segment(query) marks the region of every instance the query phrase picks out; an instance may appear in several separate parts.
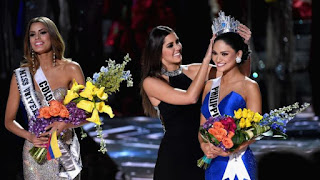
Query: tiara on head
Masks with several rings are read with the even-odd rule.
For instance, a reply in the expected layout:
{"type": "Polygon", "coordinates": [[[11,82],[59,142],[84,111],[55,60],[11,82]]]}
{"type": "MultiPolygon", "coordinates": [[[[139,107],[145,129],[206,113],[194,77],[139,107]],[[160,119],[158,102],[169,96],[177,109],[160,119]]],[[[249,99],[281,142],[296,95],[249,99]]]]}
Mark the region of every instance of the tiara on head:
{"type": "Polygon", "coordinates": [[[234,17],[229,16],[225,16],[225,13],[222,11],[221,11],[218,13],[219,17],[218,17],[213,20],[212,29],[213,34],[219,35],[228,32],[237,32],[238,28],[238,25],[241,23],[233,18],[234,17]]]}

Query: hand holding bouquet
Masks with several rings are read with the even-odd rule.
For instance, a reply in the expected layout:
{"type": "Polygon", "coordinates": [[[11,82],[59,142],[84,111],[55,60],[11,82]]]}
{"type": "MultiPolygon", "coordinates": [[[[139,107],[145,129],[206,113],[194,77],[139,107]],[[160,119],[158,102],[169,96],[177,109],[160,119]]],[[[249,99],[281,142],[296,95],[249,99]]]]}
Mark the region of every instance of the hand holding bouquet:
{"type": "MultiPolygon", "coordinates": [[[[233,117],[225,115],[216,117],[210,117],[199,129],[200,134],[204,141],[211,143],[216,146],[222,148],[226,152],[232,152],[242,144],[250,140],[259,140],[265,136],[286,138],[286,128],[287,123],[295,117],[299,113],[308,107],[309,105],[307,102],[300,107],[298,103],[294,103],[294,104],[281,108],[273,110],[267,113],[262,116],[258,113],[245,108],[234,111],[234,115],[233,117]]],[[[199,159],[197,165],[206,169],[210,163],[212,159],[205,156],[199,159]]]]}
{"type": "MultiPolygon", "coordinates": [[[[72,123],[74,125],[78,125],[83,122],[89,121],[95,123],[98,136],[101,139],[100,144],[100,150],[103,154],[107,151],[105,142],[103,138],[102,129],[100,126],[102,124],[98,113],[104,113],[108,114],[110,118],[114,117],[111,106],[107,105],[108,96],[118,91],[122,81],[127,81],[127,88],[133,85],[132,77],[129,70],[125,71],[124,69],[127,63],[131,60],[128,54],[124,57],[124,60],[122,64],[117,64],[112,60],[107,61],[108,63],[107,67],[102,66],[99,72],[94,74],[92,78],[88,77],[85,86],[79,84],[74,80],[71,89],[69,89],[62,103],[56,100],[50,101],[50,105],[40,108],[37,112],[36,116],[31,118],[29,122],[29,131],[33,133],[39,138],[41,134],[46,132],[45,128],[49,125],[56,121],[68,123],[72,123]]],[[[47,159],[46,157],[51,144],[48,142],[47,148],[42,148],[34,147],[29,151],[30,153],[38,163],[42,163],[47,159]]],[[[59,148],[57,145],[55,149],[59,148]]],[[[85,137],[85,134],[81,135],[85,137]]]]}
{"type": "MultiPolygon", "coordinates": [[[[56,121],[60,122],[71,123],[75,125],[79,125],[81,122],[85,121],[86,115],[85,111],[77,108],[75,103],[71,103],[65,106],[60,102],[56,100],[53,100],[49,102],[49,106],[44,106],[39,109],[36,114],[36,116],[31,119],[29,123],[29,131],[34,133],[39,138],[41,134],[46,132],[45,128],[49,125],[56,121]]],[[[30,152],[31,156],[40,164],[44,162],[46,158],[48,151],[49,144],[50,142],[49,141],[46,148],[35,147],[31,148],[29,152],[30,152]]],[[[64,133],[62,132],[61,136],[64,133]]]]}

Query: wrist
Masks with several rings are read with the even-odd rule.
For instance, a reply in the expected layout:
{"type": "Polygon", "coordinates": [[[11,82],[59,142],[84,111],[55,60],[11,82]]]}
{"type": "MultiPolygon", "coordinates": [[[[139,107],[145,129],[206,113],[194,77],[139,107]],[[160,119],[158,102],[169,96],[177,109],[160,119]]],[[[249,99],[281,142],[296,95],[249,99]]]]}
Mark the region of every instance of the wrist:
{"type": "Polygon", "coordinates": [[[27,134],[25,138],[27,140],[30,142],[32,142],[32,138],[33,134],[31,132],[27,132],[27,134]]]}

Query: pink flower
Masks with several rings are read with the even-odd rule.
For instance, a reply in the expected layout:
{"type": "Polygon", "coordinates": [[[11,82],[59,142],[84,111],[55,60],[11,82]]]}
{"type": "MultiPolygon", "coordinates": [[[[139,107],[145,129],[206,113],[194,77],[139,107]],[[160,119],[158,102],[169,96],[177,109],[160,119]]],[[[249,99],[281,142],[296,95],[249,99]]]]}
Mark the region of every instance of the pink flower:
{"type": "Polygon", "coordinates": [[[235,132],[236,126],[234,119],[230,117],[228,117],[220,121],[223,125],[226,130],[229,131],[235,132]]]}

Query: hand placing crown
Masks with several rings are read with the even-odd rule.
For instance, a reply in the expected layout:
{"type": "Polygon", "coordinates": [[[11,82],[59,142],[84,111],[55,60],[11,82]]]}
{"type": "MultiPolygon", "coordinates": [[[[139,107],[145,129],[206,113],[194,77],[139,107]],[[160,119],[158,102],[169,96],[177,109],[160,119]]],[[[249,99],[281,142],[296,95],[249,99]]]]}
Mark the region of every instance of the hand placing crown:
{"type": "Polygon", "coordinates": [[[218,16],[218,17],[213,20],[212,29],[213,34],[219,35],[228,32],[237,32],[240,22],[234,19],[233,17],[229,16],[225,16],[225,14],[223,11],[219,11],[218,16]]]}

